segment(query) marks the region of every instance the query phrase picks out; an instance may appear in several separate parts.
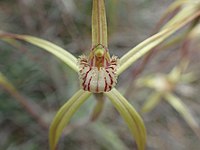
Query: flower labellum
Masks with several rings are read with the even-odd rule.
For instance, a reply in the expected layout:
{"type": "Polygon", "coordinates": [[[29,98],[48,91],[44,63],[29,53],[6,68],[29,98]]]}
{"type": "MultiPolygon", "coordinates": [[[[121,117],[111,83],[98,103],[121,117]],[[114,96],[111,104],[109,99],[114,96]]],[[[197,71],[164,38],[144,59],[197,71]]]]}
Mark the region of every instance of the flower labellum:
{"type": "Polygon", "coordinates": [[[116,72],[118,67],[119,61],[119,59],[115,56],[113,56],[110,58],[107,48],[100,44],[93,48],[89,56],[89,57],[82,55],[78,60],[79,70],[79,74],[80,84],[83,90],[88,91],[95,93],[107,92],[109,91],[116,85],[117,81],[117,77],[116,72]]]}

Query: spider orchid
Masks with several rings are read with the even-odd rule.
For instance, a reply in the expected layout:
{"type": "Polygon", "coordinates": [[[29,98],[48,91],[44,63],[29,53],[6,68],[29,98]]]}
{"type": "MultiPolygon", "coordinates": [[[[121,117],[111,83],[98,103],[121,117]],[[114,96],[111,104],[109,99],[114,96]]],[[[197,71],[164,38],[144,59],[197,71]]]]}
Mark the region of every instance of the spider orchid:
{"type": "MultiPolygon", "coordinates": [[[[16,39],[28,42],[37,46],[51,53],[60,59],[75,71],[79,74],[80,84],[81,89],[72,96],[60,109],[57,113],[51,124],[50,128],[49,137],[50,149],[55,150],[57,146],[58,141],[64,129],[69,122],[71,117],[77,110],[88,98],[93,93],[102,94],[108,97],[124,119],[128,126],[132,134],[135,139],[137,146],[139,150],[144,150],[146,141],[146,130],[143,122],[140,116],[132,106],[123,96],[119,91],[114,88],[117,82],[117,77],[137,60],[177,31],[200,15],[196,5],[193,5],[193,9],[187,12],[188,16],[179,20],[175,19],[176,21],[172,23],[168,26],[164,28],[159,32],[139,44],[119,59],[118,57],[114,56],[110,57],[107,41],[107,28],[105,8],[104,0],[93,0],[92,19],[92,47],[89,56],[82,55],[78,59],[74,56],[65,50],[58,46],[52,43],[42,39],[36,37],[25,35],[20,35],[4,33],[1,33],[0,36],[2,39],[12,44],[13,43],[7,39],[16,39]]],[[[97,102],[97,103],[98,110],[101,104],[97,102]]]]}
{"type": "Polygon", "coordinates": [[[198,123],[195,118],[190,111],[190,110],[181,100],[181,99],[174,94],[176,90],[179,86],[179,84],[189,82],[194,79],[194,78],[193,74],[183,74],[183,70],[186,68],[188,61],[185,60],[180,63],[181,64],[172,69],[172,71],[168,74],[156,74],[155,76],[151,75],[143,78],[140,78],[137,83],[140,86],[145,86],[154,89],[155,91],[154,90],[150,96],[149,96],[147,101],[143,104],[142,111],[145,113],[149,112],[155,108],[159,103],[162,100],[166,100],[183,118],[191,128],[198,137],[200,137],[199,127],[198,123]]]}
{"type": "MultiPolygon", "coordinates": [[[[189,63],[187,56],[182,56],[182,58],[179,64],[172,69],[168,74],[161,74],[151,75],[138,79],[137,84],[140,86],[148,87],[154,89],[152,93],[148,98],[143,105],[142,110],[145,113],[149,112],[155,108],[159,103],[162,100],[166,100],[183,118],[186,122],[191,128],[198,137],[200,138],[200,128],[198,123],[193,115],[187,105],[184,104],[178,96],[176,96],[175,92],[179,89],[181,89],[181,85],[185,85],[186,86],[191,82],[195,81],[198,78],[192,73],[190,73],[184,74],[185,69],[186,70],[189,63]]],[[[194,26],[188,34],[186,38],[183,43],[183,45],[187,44],[196,39],[199,39],[200,27],[200,25],[196,24],[198,25],[194,26]]],[[[188,44],[186,48],[187,50],[188,46],[188,44]]]]}

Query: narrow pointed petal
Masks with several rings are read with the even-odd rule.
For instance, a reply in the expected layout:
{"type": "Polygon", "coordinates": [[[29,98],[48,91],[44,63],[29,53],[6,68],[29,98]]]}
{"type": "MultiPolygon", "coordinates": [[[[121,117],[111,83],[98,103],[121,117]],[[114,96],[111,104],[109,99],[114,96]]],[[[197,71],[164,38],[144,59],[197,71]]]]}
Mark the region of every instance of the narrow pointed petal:
{"type": "Polygon", "coordinates": [[[200,39],[198,38],[200,38],[200,24],[197,24],[192,30],[189,34],[188,36],[188,40],[200,39]]]}
{"type": "Polygon", "coordinates": [[[72,96],[60,109],[57,113],[52,122],[50,128],[49,134],[49,138],[50,150],[55,150],[56,148],[56,146],[64,128],[66,127],[70,120],[72,116],[78,109],[88,98],[91,94],[90,92],[82,91],[84,90],[80,90],[72,96]]]}
{"type": "Polygon", "coordinates": [[[173,83],[177,83],[180,79],[182,75],[182,74],[186,69],[189,63],[189,60],[184,59],[184,60],[179,63],[179,65],[175,66],[170,73],[169,76],[170,81],[175,82],[173,83]]]}
{"type": "Polygon", "coordinates": [[[128,102],[116,89],[114,89],[107,93],[103,93],[108,97],[119,112],[127,124],[132,134],[135,139],[138,149],[139,150],[143,150],[145,149],[146,141],[146,130],[143,122],[141,118],[134,108],[128,102]]]}
{"type": "Polygon", "coordinates": [[[47,51],[55,56],[65,63],[75,71],[78,72],[77,59],[71,54],[62,48],[54,44],[53,43],[46,40],[31,36],[25,35],[21,35],[5,33],[0,32],[0,38],[15,39],[22,40],[32,44],[41,48],[47,51]]]}
{"type": "Polygon", "coordinates": [[[105,46],[106,47],[108,47],[107,40],[107,25],[105,9],[105,4],[104,0],[93,0],[92,18],[92,47],[97,46],[95,45],[101,44],[105,46]]]}
{"type": "Polygon", "coordinates": [[[123,56],[122,57],[120,60],[120,66],[117,72],[118,76],[120,74],[130,66],[134,62],[140,58],[148,52],[168,38],[170,36],[176,32],[190,22],[199,16],[200,16],[200,11],[197,12],[191,16],[185,19],[184,21],[178,22],[177,23],[173,25],[168,28],[164,29],[158,33],[152,36],[136,46],[123,56]]]}
{"type": "Polygon", "coordinates": [[[142,108],[142,112],[146,112],[145,113],[149,112],[155,108],[158,104],[160,102],[162,93],[158,92],[155,92],[151,94],[148,98],[144,104],[142,108]]]}
{"type": "Polygon", "coordinates": [[[182,75],[180,79],[180,82],[186,84],[194,82],[198,80],[198,76],[197,78],[198,75],[193,72],[188,72],[190,73],[182,74],[182,75]]]}
{"type": "Polygon", "coordinates": [[[181,115],[184,119],[197,135],[198,136],[200,137],[200,135],[199,126],[197,122],[191,113],[189,109],[179,98],[174,95],[170,93],[165,94],[165,97],[166,99],[173,108],[181,115]]]}
{"type": "Polygon", "coordinates": [[[177,0],[172,3],[170,5],[167,9],[162,16],[161,20],[164,20],[162,19],[167,18],[168,15],[173,12],[179,8],[184,4],[188,2],[188,0],[177,0]]]}
{"type": "MultiPolygon", "coordinates": [[[[199,12],[200,3],[199,1],[189,0],[180,0],[182,1],[178,1],[173,3],[175,7],[177,4],[178,8],[180,6],[182,6],[181,10],[171,19],[170,18],[170,22],[169,20],[162,29],[164,29],[172,26],[178,22],[182,22],[183,21],[187,18],[191,16],[197,12],[198,10],[199,12]]],[[[172,4],[171,8],[173,6],[172,4]]]]}

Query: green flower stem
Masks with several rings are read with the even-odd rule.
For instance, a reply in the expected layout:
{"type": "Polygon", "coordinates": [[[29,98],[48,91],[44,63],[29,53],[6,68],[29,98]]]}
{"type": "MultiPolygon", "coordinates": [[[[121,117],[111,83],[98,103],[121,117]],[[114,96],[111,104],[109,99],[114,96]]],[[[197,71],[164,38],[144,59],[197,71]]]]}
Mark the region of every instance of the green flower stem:
{"type": "Polygon", "coordinates": [[[108,47],[107,40],[107,25],[106,18],[105,7],[104,0],[93,0],[92,18],[92,47],[97,46],[95,45],[101,44],[105,46],[106,47],[108,47]]]}

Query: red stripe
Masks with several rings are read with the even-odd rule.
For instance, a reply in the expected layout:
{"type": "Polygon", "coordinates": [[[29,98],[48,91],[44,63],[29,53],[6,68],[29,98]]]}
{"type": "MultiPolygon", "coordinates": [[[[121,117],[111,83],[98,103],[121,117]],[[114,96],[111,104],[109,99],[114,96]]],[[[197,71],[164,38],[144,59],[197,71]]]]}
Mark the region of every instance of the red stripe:
{"type": "MultiPolygon", "coordinates": [[[[82,84],[83,87],[86,81],[86,78],[88,74],[91,70],[91,67],[86,73],[84,77],[82,78],[84,81],[82,84]]],[[[84,88],[84,90],[85,90],[85,89],[84,88]]]]}
{"type": "Polygon", "coordinates": [[[113,81],[111,76],[108,70],[105,71],[108,73],[110,80],[112,86],[113,82],[113,81]]]}
{"type": "Polygon", "coordinates": [[[97,81],[97,85],[96,92],[99,92],[99,86],[97,81]]]}
{"type": "Polygon", "coordinates": [[[92,75],[89,80],[89,82],[87,86],[88,86],[88,91],[90,91],[90,85],[92,77],[92,75]]]}
{"type": "Polygon", "coordinates": [[[114,69],[114,67],[110,66],[108,68],[112,69],[113,71],[114,69]]]}
{"type": "Polygon", "coordinates": [[[83,89],[86,90],[86,85],[85,86],[84,84],[83,89]]]}
{"type": "Polygon", "coordinates": [[[87,62],[81,62],[81,64],[79,65],[89,66],[87,62]]]}
{"type": "Polygon", "coordinates": [[[87,62],[87,59],[82,58],[80,61],[83,62],[87,62]]]}
{"type": "Polygon", "coordinates": [[[107,91],[107,84],[108,86],[107,82],[106,77],[104,77],[105,84],[104,91],[107,91]]]}

